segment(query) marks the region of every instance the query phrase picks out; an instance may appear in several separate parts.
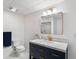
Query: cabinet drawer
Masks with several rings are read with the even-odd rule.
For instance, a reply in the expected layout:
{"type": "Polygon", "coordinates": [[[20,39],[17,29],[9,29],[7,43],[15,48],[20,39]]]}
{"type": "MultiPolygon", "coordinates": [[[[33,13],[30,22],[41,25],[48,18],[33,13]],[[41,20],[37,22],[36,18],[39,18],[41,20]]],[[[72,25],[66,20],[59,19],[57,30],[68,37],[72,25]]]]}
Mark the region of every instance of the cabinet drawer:
{"type": "Polygon", "coordinates": [[[52,55],[58,56],[65,57],[65,53],[57,50],[51,49],[49,50],[52,55]]]}
{"type": "Polygon", "coordinates": [[[45,48],[45,53],[46,59],[49,57],[49,59],[65,59],[65,53],[60,51],[58,51],[53,49],[45,48]]]}

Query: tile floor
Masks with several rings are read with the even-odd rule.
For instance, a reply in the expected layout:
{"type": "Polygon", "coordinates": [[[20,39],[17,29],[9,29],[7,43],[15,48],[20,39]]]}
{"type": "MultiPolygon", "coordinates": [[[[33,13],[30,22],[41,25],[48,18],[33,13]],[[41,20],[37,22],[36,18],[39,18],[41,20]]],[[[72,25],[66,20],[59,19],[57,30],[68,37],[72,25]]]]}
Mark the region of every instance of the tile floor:
{"type": "Polygon", "coordinates": [[[6,47],[8,48],[3,48],[3,59],[29,59],[29,53],[25,51],[26,52],[19,53],[19,55],[20,56],[16,57],[11,56],[12,52],[13,51],[11,47],[6,47]]]}

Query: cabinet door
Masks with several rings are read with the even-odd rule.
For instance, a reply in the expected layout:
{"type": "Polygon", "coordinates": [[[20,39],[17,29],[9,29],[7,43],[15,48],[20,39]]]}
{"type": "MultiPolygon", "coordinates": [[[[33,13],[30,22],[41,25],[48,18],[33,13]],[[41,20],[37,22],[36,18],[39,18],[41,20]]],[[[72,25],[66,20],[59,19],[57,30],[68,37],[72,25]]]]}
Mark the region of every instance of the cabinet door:
{"type": "Polygon", "coordinates": [[[39,52],[40,54],[39,50],[38,46],[37,46],[34,44],[30,44],[30,52],[31,56],[32,56],[37,59],[39,58],[39,52]]]}
{"type": "Polygon", "coordinates": [[[30,54],[36,58],[37,59],[45,59],[44,56],[45,56],[44,53],[45,52],[43,47],[35,44],[33,44],[31,42],[30,47],[30,54]]]}
{"type": "Polygon", "coordinates": [[[65,54],[64,53],[53,49],[45,48],[45,59],[65,59],[65,55],[64,57],[65,54]]]}
{"type": "Polygon", "coordinates": [[[48,48],[45,48],[45,59],[50,59],[50,53],[48,48]]]}

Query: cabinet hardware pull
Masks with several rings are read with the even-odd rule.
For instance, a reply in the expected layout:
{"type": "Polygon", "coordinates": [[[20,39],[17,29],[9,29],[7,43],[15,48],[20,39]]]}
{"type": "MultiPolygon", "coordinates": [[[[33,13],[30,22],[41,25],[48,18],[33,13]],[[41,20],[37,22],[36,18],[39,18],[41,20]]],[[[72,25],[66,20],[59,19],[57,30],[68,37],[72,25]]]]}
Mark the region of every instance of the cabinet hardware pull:
{"type": "Polygon", "coordinates": [[[53,56],[59,57],[59,55],[52,53],[53,56]]]}
{"type": "Polygon", "coordinates": [[[44,59],[44,57],[40,56],[39,57],[40,59],[44,59]]]}

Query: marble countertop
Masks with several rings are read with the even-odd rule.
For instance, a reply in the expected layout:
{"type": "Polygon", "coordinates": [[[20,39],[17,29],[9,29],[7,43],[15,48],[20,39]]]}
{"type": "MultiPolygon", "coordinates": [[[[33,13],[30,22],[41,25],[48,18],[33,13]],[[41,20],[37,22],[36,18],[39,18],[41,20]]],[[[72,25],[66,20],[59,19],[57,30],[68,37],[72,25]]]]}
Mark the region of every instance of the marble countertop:
{"type": "Polygon", "coordinates": [[[64,52],[66,52],[68,44],[68,43],[59,42],[55,41],[50,41],[42,39],[36,39],[34,40],[30,40],[30,42],[36,44],[47,47],[53,49],[58,50],[64,52]]]}

